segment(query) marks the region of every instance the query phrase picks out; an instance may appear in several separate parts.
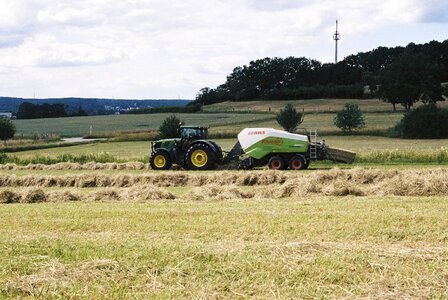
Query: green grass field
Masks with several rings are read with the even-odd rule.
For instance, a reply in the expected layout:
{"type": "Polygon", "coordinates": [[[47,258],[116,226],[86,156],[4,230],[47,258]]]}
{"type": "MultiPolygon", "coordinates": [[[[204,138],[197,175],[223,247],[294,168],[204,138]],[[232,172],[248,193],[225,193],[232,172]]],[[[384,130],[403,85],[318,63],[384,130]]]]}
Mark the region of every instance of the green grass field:
{"type": "MultiPolygon", "coordinates": [[[[360,132],[385,130],[397,124],[402,117],[402,113],[364,113],[366,127],[362,130],[360,132]]],[[[313,129],[317,129],[321,132],[327,135],[336,133],[340,133],[340,129],[334,125],[334,120],[335,114],[305,114],[304,121],[300,126],[300,128],[313,129]]],[[[236,129],[241,130],[248,126],[253,127],[269,127],[281,129],[275,119],[270,119],[272,120],[261,121],[238,125],[231,127],[236,129]]]]}
{"type": "Polygon", "coordinates": [[[22,158],[28,158],[36,156],[44,156],[55,157],[59,155],[70,154],[76,155],[91,154],[109,154],[117,157],[121,159],[132,160],[137,160],[149,156],[151,151],[151,145],[149,141],[145,142],[138,141],[136,142],[118,142],[94,143],[83,145],[65,147],[26,151],[16,152],[10,154],[22,158]]]}
{"type": "MultiPolygon", "coordinates": [[[[93,135],[107,135],[119,137],[121,133],[152,131],[158,130],[161,123],[169,114],[150,114],[148,115],[128,115],[83,117],[29,120],[18,120],[14,121],[17,128],[17,132],[16,136],[26,136],[50,134],[57,134],[63,137],[88,135],[91,125],[93,135]]],[[[178,114],[176,115],[188,125],[197,125],[210,126],[210,130],[211,134],[217,135],[225,133],[236,136],[239,131],[247,127],[267,127],[280,128],[276,121],[274,114],[218,113],[202,113],[198,114],[178,114]]],[[[366,128],[360,132],[385,130],[395,125],[402,118],[402,113],[365,113],[366,128]]],[[[315,128],[327,134],[335,133],[341,131],[333,124],[334,114],[306,114],[301,127],[310,129],[315,128]]]]}
{"type": "Polygon", "coordinates": [[[215,201],[169,201],[142,203],[57,203],[5,205],[0,208],[0,298],[77,298],[100,299],[123,298],[299,298],[303,299],[330,298],[365,298],[388,299],[430,298],[443,299],[448,297],[448,241],[446,212],[448,208],[446,197],[299,197],[285,200],[215,201]]]}
{"type": "MultiPolygon", "coordinates": [[[[14,122],[17,128],[17,136],[25,135],[28,136],[36,134],[40,135],[53,133],[58,134],[63,137],[78,136],[84,136],[90,134],[90,126],[92,126],[92,132],[94,135],[107,133],[157,130],[165,118],[171,114],[149,114],[147,115],[120,115],[98,116],[45,119],[23,120],[15,120],[14,122]]],[[[196,114],[177,114],[179,118],[187,124],[217,127],[218,126],[228,126],[237,123],[248,123],[269,118],[273,119],[273,116],[261,114],[247,114],[217,113],[215,114],[200,113],[196,114]]]]}

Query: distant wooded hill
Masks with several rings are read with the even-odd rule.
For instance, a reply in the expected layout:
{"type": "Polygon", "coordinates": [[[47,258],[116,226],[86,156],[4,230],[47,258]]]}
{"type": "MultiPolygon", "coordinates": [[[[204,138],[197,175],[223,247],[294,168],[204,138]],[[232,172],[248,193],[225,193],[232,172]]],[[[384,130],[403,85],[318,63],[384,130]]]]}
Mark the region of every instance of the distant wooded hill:
{"type": "Polygon", "coordinates": [[[183,99],[161,99],[139,100],[117,99],[76,98],[54,98],[32,99],[8,97],[0,97],[0,111],[17,113],[19,107],[22,103],[27,102],[41,105],[45,103],[52,104],[56,104],[61,103],[65,105],[65,109],[68,115],[76,115],[79,111],[81,109],[89,115],[96,115],[113,114],[122,111],[127,111],[132,109],[155,108],[171,106],[175,106],[179,107],[184,106],[191,102],[191,100],[183,99]]]}

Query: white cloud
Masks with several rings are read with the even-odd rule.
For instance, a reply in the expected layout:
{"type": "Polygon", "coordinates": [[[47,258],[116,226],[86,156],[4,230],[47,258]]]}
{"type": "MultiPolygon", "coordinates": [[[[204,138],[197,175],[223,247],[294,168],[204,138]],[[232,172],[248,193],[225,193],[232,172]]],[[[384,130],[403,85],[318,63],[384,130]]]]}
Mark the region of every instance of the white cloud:
{"type": "Polygon", "coordinates": [[[26,21],[25,14],[23,14],[22,8],[24,5],[22,1],[0,1],[0,28],[4,31],[12,29],[21,28],[27,23],[26,21]]]}
{"type": "MultiPolygon", "coordinates": [[[[225,77],[234,67],[247,63],[251,60],[268,56],[304,56],[313,58],[332,57],[332,36],[335,18],[340,20],[342,36],[341,45],[350,41],[360,40],[362,36],[402,24],[415,24],[435,15],[431,7],[413,0],[384,1],[362,0],[357,1],[251,0],[190,0],[186,1],[130,0],[115,1],[111,0],[7,0],[0,0],[0,86],[5,87],[0,93],[16,96],[29,96],[31,90],[40,89],[43,96],[70,96],[77,91],[77,96],[154,98],[165,97],[193,97],[202,86],[215,86],[225,81],[225,77]],[[23,85],[12,82],[20,78],[23,85]],[[73,89],[73,82],[77,83],[78,89],[73,89]]],[[[441,1],[430,0],[438,11],[446,10],[448,5],[441,1]]],[[[340,51],[351,55],[350,49],[340,51]]]]}
{"type": "Polygon", "coordinates": [[[34,26],[32,9],[29,9],[26,2],[21,0],[9,1],[4,0],[0,2],[0,49],[5,48],[14,47],[20,45],[27,36],[31,34],[34,26]]]}
{"type": "Polygon", "coordinates": [[[61,43],[54,36],[42,35],[40,34],[26,39],[23,44],[13,51],[8,51],[5,57],[0,58],[0,63],[5,66],[11,67],[15,66],[19,66],[23,68],[36,67],[73,67],[89,65],[99,65],[113,62],[124,58],[126,55],[117,49],[112,49],[102,48],[87,44],[79,43],[61,43]]]}
{"type": "MultiPolygon", "coordinates": [[[[73,67],[87,65],[99,65],[116,61],[123,58],[124,54],[119,51],[97,48],[97,47],[85,44],[64,44],[53,42],[49,46],[45,45],[40,45],[41,49],[38,49],[38,56],[36,62],[37,66],[46,67],[56,67],[71,66],[73,67]]],[[[51,39],[47,41],[51,42],[51,39]]]]}
{"type": "Polygon", "coordinates": [[[84,9],[75,9],[70,7],[59,10],[54,11],[50,10],[42,10],[38,12],[36,17],[38,22],[45,24],[49,24],[54,23],[58,24],[75,25],[91,25],[104,21],[104,16],[96,13],[86,8],[84,9]]]}
{"type": "Polygon", "coordinates": [[[13,33],[9,34],[1,34],[0,37],[0,48],[8,48],[17,46],[21,44],[26,36],[25,34],[20,34],[13,33]]]}

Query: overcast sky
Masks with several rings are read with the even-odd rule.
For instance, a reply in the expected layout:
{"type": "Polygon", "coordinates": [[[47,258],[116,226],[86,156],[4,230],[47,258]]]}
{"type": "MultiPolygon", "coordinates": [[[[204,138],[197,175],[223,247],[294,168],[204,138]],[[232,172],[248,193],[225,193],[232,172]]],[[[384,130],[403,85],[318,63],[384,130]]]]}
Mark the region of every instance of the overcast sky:
{"type": "Polygon", "coordinates": [[[303,56],[326,62],[334,61],[334,44],[332,36],[337,18],[342,37],[339,50],[340,58],[363,51],[369,51],[379,46],[406,46],[409,42],[424,43],[433,40],[443,41],[448,38],[448,0],[434,0],[342,0],[336,1],[314,0],[153,0],[0,0],[0,95],[23,97],[65,97],[72,96],[87,97],[144,99],[155,98],[193,98],[201,87],[213,87],[222,83],[233,68],[258,58],[269,57],[303,56]]]}

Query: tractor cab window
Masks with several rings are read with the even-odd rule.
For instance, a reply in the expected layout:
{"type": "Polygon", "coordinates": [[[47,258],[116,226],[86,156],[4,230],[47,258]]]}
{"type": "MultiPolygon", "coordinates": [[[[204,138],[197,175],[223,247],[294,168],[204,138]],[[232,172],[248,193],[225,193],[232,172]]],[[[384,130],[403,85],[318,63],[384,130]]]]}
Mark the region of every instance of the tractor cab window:
{"type": "Polygon", "coordinates": [[[184,139],[206,139],[207,137],[206,129],[202,128],[182,128],[181,134],[181,138],[184,139]]]}

